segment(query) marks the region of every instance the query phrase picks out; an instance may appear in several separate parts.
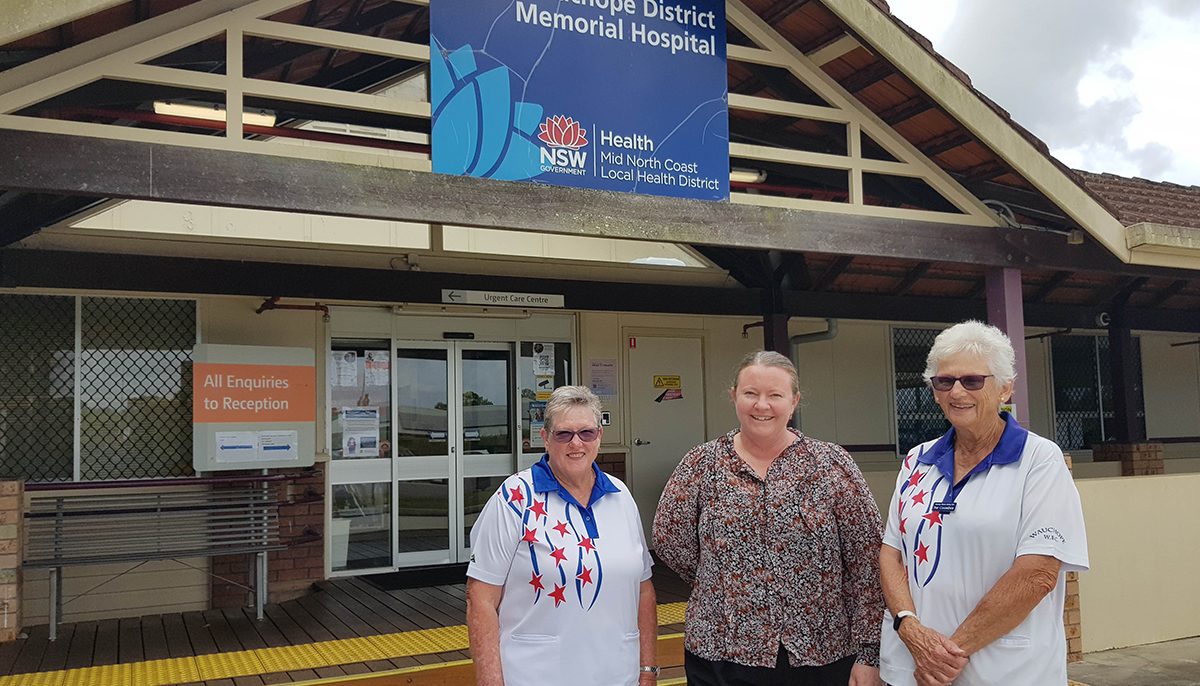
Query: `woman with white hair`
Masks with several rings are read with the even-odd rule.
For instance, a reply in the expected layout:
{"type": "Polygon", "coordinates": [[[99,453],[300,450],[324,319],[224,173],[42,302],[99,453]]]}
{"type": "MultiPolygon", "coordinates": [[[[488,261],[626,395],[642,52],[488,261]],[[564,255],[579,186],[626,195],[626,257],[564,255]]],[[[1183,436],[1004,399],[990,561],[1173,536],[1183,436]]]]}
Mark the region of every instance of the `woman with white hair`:
{"type": "Polygon", "coordinates": [[[602,434],[600,401],[586,386],[566,386],[555,389],[546,405],[541,433],[547,452],[539,463],[508,478],[485,506],[471,532],[472,557],[467,572],[467,624],[478,686],[538,686],[567,680],[575,686],[651,686],[657,679],[656,649],[657,621],[651,566],[637,507],[625,483],[601,471],[595,464],[602,434]]]}
{"type": "Polygon", "coordinates": [[[996,328],[973,320],[952,326],[938,335],[928,355],[925,376],[951,428],[944,436],[914,447],[904,459],[889,510],[880,556],[881,579],[888,611],[882,624],[881,677],[891,686],[958,686],[1065,685],[1067,681],[1063,612],[1066,572],[1088,569],[1087,545],[1079,497],[1058,445],[1021,427],[1001,406],[1010,399],[1015,380],[1014,351],[1008,337],[996,328]]]}

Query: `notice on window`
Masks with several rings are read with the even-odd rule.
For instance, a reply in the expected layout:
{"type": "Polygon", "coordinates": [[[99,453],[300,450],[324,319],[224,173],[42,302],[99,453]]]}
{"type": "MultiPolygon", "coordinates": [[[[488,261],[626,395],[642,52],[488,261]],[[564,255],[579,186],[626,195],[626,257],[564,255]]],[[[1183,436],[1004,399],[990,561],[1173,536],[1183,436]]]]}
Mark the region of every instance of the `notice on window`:
{"type": "Polygon", "coordinates": [[[538,401],[534,401],[529,403],[530,427],[530,448],[539,450],[543,449],[545,444],[541,435],[541,431],[545,424],[545,417],[544,417],[546,402],[538,401]]]}
{"type": "Polygon", "coordinates": [[[342,445],[343,457],[348,458],[379,457],[378,437],[380,428],[379,407],[342,407],[340,418],[342,425],[342,445]]]}
{"type": "Polygon", "coordinates": [[[602,398],[615,398],[617,394],[617,371],[615,359],[591,359],[589,364],[590,370],[590,389],[598,396],[602,398]]]}
{"type": "Polygon", "coordinates": [[[535,396],[536,400],[543,401],[549,400],[554,388],[554,375],[535,375],[535,396]]]}
{"type": "Polygon", "coordinates": [[[257,431],[258,455],[258,460],[285,462],[295,462],[299,460],[298,451],[299,436],[298,431],[290,430],[282,430],[278,431],[257,431]]]}
{"type": "Polygon", "coordinates": [[[365,356],[365,383],[369,386],[387,386],[389,382],[389,368],[390,360],[388,351],[366,351],[365,356]]]}
{"type": "Polygon", "coordinates": [[[555,364],[554,343],[534,343],[533,346],[534,375],[548,375],[553,376],[555,369],[555,364]]]}
{"type": "Polygon", "coordinates": [[[219,432],[215,432],[216,444],[216,461],[225,463],[252,462],[258,460],[257,439],[255,432],[247,431],[219,432]]]}
{"type": "Polygon", "coordinates": [[[332,380],[335,386],[355,386],[358,382],[358,374],[357,353],[353,351],[336,351],[331,353],[330,362],[332,380]]]}

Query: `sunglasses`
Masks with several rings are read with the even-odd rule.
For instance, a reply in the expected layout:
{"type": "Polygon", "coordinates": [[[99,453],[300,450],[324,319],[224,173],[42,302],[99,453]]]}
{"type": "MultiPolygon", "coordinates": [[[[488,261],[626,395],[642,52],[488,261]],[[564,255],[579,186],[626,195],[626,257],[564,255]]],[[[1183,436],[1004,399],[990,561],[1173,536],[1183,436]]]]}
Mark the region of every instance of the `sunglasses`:
{"type": "Polygon", "coordinates": [[[601,432],[597,429],[590,428],[577,431],[560,430],[549,433],[557,443],[566,444],[571,442],[577,435],[581,441],[587,443],[594,442],[599,436],[601,432]]]}
{"type": "Polygon", "coordinates": [[[929,378],[930,383],[933,388],[938,391],[947,391],[951,390],[956,382],[961,382],[962,387],[966,390],[973,391],[979,390],[984,387],[986,379],[994,375],[967,375],[959,377],[942,375],[944,376],[934,376],[929,378]]]}

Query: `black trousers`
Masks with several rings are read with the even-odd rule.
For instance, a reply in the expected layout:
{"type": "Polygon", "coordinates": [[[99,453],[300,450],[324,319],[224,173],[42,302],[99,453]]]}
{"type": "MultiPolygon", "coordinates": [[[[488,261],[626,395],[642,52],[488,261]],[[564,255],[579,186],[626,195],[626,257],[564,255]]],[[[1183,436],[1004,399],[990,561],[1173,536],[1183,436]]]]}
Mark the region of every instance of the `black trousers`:
{"type": "Polygon", "coordinates": [[[711,661],[685,651],[684,664],[688,686],[846,686],[856,655],[851,655],[826,665],[793,667],[789,665],[786,650],[781,644],[775,667],[762,667],[748,666],[726,661],[711,661]]]}

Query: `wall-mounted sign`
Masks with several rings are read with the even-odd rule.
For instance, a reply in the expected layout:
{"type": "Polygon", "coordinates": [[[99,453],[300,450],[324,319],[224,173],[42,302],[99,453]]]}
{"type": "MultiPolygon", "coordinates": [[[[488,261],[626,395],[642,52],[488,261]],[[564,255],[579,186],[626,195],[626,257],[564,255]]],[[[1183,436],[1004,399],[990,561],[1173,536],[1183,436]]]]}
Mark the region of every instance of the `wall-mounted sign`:
{"type": "Polygon", "coordinates": [[[482,291],[455,289],[441,289],[441,302],[445,304],[460,304],[469,305],[551,308],[564,308],[564,296],[560,294],[548,294],[505,291],[482,291]]]}
{"type": "Polygon", "coordinates": [[[729,183],[725,2],[721,0],[692,0],[686,4],[666,0],[438,0],[430,6],[432,139],[433,172],[710,200],[728,199],[729,183]]]}
{"type": "Polygon", "coordinates": [[[312,465],[315,459],[316,373],[312,349],[221,345],[196,345],[193,355],[193,463],[197,472],[219,470],[312,465]]]}

